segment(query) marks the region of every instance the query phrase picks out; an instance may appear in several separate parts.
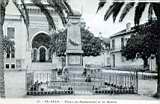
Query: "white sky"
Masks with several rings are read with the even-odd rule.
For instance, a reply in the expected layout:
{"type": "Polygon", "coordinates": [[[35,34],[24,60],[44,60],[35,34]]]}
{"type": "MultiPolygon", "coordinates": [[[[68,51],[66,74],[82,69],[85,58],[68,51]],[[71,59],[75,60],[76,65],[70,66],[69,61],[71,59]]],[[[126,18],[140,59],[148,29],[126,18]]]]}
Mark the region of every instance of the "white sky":
{"type": "MultiPolygon", "coordinates": [[[[100,0],[68,0],[72,8],[81,12],[82,13],[82,17],[86,23],[87,26],[92,33],[94,33],[95,36],[99,36],[99,32],[103,33],[100,35],[104,37],[109,37],[115,33],[121,31],[121,30],[126,28],[126,23],[130,22],[132,25],[133,27],[134,10],[133,8],[126,17],[123,22],[119,23],[117,20],[114,24],[112,21],[112,17],[110,18],[106,21],[103,20],[105,12],[111,3],[107,3],[105,7],[104,8],[100,10],[98,14],[96,14],[96,12],[98,5],[98,1],[100,0]]],[[[10,5],[10,9],[9,7],[6,12],[15,14],[13,13],[16,11],[14,6],[11,2],[10,5]]],[[[144,15],[142,17],[143,23],[146,20],[147,12],[144,12],[144,15]]]]}

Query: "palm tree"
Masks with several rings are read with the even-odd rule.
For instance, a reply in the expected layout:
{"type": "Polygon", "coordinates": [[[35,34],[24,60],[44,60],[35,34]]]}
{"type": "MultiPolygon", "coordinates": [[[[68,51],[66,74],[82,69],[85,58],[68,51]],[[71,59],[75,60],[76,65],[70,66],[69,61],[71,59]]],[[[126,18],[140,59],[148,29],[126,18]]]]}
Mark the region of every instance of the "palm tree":
{"type": "MultiPolygon", "coordinates": [[[[137,2],[139,3],[131,2],[116,2],[112,3],[112,5],[110,5],[106,12],[104,16],[104,20],[107,20],[112,14],[113,20],[114,23],[115,21],[116,20],[118,15],[120,15],[119,22],[122,22],[123,21],[125,17],[132,8],[135,8],[134,21],[135,26],[139,25],[140,21],[141,18],[144,11],[146,7],[150,7],[148,9],[148,19],[149,21],[152,20],[152,15],[153,17],[154,13],[157,18],[157,23],[160,23],[160,2],[137,2]],[[123,10],[122,11],[122,12],[119,11],[123,10]]],[[[160,49],[159,47],[156,57],[157,69],[158,73],[157,90],[156,96],[159,97],[160,97],[160,60],[159,62],[160,58],[160,49]]],[[[103,8],[106,3],[106,0],[100,0],[98,7],[97,12],[102,8],[103,8]]],[[[160,47],[160,44],[158,43],[159,45],[158,46],[160,47]]]]}
{"type": "MultiPolygon", "coordinates": [[[[3,33],[3,27],[5,15],[6,6],[8,5],[9,1],[10,0],[0,0],[0,97],[5,97],[5,93],[4,78],[4,58],[3,41],[4,36],[3,33]]],[[[66,22],[65,13],[67,14],[69,15],[72,14],[72,11],[70,6],[67,1],[68,0],[47,0],[48,4],[47,6],[53,7],[60,16],[64,24],[66,23],[66,22]],[[62,12],[65,11],[65,12],[66,13],[62,12]]],[[[38,7],[41,11],[46,17],[50,28],[51,29],[55,30],[56,28],[56,24],[55,26],[54,20],[51,15],[47,7],[46,8],[46,3],[45,6],[42,2],[42,0],[32,0],[33,4],[38,7]]],[[[21,2],[21,4],[19,4],[18,5],[17,0],[12,0],[12,1],[15,5],[19,11],[21,15],[26,26],[28,36],[29,34],[29,30],[28,32],[29,24],[29,15],[27,10],[27,6],[24,1],[26,0],[20,0],[21,2]]]]}
{"type": "MultiPolygon", "coordinates": [[[[134,21],[135,25],[138,25],[142,16],[143,13],[146,7],[149,5],[148,12],[148,20],[152,19],[152,17],[154,14],[154,12],[157,18],[157,20],[160,20],[160,2],[141,2],[137,3],[133,2],[126,2],[128,3],[122,2],[114,2],[107,10],[104,16],[104,20],[107,20],[112,14],[113,20],[114,23],[115,21],[116,20],[118,15],[120,14],[119,22],[122,22],[123,21],[125,17],[129,12],[132,8],[136,8],[135,9],[134,21]],[[122,11],[122,12],[119,11],[123,10],[122,11]]],[[[102,8],[103,8],[106,3],[106,0],[100,0],[98,7],[97,12],[102,8]]]]}

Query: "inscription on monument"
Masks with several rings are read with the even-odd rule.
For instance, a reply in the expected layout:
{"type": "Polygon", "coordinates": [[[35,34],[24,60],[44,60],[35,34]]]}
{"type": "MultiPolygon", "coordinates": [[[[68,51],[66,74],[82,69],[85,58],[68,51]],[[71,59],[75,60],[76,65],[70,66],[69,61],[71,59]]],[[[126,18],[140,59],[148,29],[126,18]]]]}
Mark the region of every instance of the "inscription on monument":
{"type": "Polygon", "coordinates": [[[80,65],[81,63],[81,57],[77,55],[72,55],[74,56],[69,56],[68,59],[70,65],[80,65]]]}

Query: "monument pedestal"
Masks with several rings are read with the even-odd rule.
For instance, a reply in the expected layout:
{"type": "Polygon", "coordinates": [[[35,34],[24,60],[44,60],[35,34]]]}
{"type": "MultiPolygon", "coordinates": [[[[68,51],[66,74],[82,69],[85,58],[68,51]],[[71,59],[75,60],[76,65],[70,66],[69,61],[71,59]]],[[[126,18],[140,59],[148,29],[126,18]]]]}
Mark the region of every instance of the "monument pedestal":
{"type": "Polygon", "coordinates": [[[77,51],[80,53],[76,53],[76,51],[74,50],[70,50],[66,51],[66,67],[65,67],[68,71],[69,73],[82,74],[84,70],[83,65],[83,56],[82,58],[83,51],[81,50],[77,51]]]}
{"type": "Polygon", "coordinates": [[[83,53],[81,41],[81,14],[78,12],[74,12],[74,14],[70,16],[69,15],[69,20],[67,26],[67,42],[66,57],[66,63],[65,70],[69,71],[68,72],[68,74],[74,73],[74,74],[78,73],[76,74],[82,74],[84,70],[83,65],[83,60],[82,55],[83,53]]]}

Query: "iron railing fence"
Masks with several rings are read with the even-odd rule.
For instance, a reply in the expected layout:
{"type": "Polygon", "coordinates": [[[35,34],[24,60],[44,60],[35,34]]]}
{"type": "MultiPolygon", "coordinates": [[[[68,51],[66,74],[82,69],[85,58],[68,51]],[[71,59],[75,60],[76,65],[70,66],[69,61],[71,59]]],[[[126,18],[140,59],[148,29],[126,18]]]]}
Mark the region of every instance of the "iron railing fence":
{"type": "Polygon", "coordinates": [[[79,74],[68,74],[68,76],[58,75],[57,72],[49,70],[45,71],[35,71],[28,73],[27,82],[27,95],[58,95],[77,94],[82,94],[80,95],[87,94],[132,94],[137,94],[138,92],[138,72],[134,72],[110,71],[100,72],[96,73],[92,73],[89,75],[83,76],[85,75],[79,74]]]}

